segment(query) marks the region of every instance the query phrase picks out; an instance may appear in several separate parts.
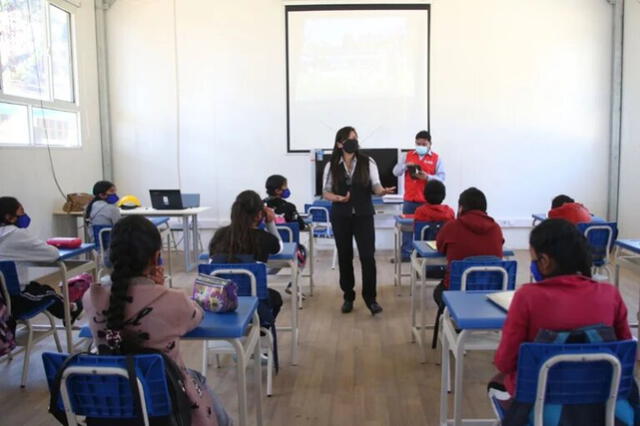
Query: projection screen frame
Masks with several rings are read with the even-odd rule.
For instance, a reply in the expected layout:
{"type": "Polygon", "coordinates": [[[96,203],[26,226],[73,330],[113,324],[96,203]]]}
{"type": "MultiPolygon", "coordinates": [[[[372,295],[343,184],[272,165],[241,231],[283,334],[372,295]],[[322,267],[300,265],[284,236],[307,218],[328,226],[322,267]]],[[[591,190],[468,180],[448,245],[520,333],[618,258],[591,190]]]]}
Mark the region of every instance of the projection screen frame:
{"type": "MultiPolygon", "coordinates": [[[[285,58],[286,72],[285,76],[286,80],[286,124],[287,154],[292,153],[298,153],[307,154],[312,150],[308,149],[291,149],[290,96],[290,75],[289,52],[289,12],[295,12],[324,11],[343,11],[366,10],[423,10],[427,11],[427,51],[426,56],[427,60],[426,77],[427,81],[426,118],[427,126],[426,130],[430,132],[430,117],[431,113],[430,96],[431,38],[431,5],[426,3],[422,4],[413,3],[411,4],[327,4],[305,5],[285,5],[285,58]]],[[[331,149],[331,147],[318,147],[316,148],[331,149]]],[[[405,153],[409,149],[400,149],[405,153]]]]}

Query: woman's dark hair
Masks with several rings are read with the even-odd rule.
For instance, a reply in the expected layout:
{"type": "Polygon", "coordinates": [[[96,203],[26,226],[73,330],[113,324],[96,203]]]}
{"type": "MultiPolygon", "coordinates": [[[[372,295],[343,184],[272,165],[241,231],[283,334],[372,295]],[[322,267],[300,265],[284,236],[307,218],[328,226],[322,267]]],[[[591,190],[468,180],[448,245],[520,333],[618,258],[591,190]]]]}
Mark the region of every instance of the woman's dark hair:
{"type": "Polygon", "coordinates": [[[245,190],[236,197],[231,209],[231,224],[219,235],[215,234],[209,245],[209,250],[210,256],[221,255],[226,255],[231,262],[238,255],[244,255],[256,253],[257,247],[256,235],[252,231],[255,225],[256,217],[264,210],[264,204],[261,198],[255,191],[249,190],[245,190]]]}
{"type": "Polygon", "coordinates": [[[480,190],[474,187],[470,187],[461,193],[459,199],[459,204],[462,208],[462,212],[473,210],[480,210],[486,213],[487,207],[487,201],[484,193],[480,190]]]}
{"type": "Polygon", "coordinates": [[[563,219],[547,219],[542,222],[531,231],[530,238],[530,245],[538,255],[545,254],[555,261],[556,268],[549,277],[554,276],[575,274],[579,273],[587,277],[591,277],[592,256],[589,244],[585,236],[579,231],[575,225],[563,219]]]}
{"type": "Polygon", "coordinates": [[[131,278],[142,276],[145,269],[153,262],[155,254],[162,249],[161,237],[155,225],[143,216],[131,215],[122,219],[115,224],[111,233],[110,250],[109,258],[112,264],[111,282],[112,282],[109,306],[105,312],[107,333],[113,332],[120,333],[122,340],[119,346],[111,347],[112,350],[126,353],[128,348],[138,348],[145,335],[134,335],[130,332],[124,334],[126,304],[131,303],[132,299],[128,294],[131,278]]]}
{"type": "Polygon", "coordinates": [[[445,185],[440,181],[436,179],[430,179],[426,184],[424,190],[424,195],[426,200],[429,204],[436,205],[441,204],[446,196],[446,192],[445,185]]]}
{"type": "Polygon", "coordinates": [[[86,209],[85,216],[85,221],[89,221],[90,216],[92,207],[95,202],[101,200],[100,195],[101,194],[105,193],[115,185],[112,182],[104,180],[103,181],[99,181],[94,184],[92,192],[94,196],[94,198],[88,205],[86,209]]]}
{"type": "Polygon", "coordinates": [[[275,191],[281,188],[288,181],[285,177],[281,175],[272,175],[267,178],[265,185],[266,189],[268,195],[272,196],[276,195],[275,191]]]}
{"type": "Polygon", "coordinates": [[[415,139],[425,139],[431,142],[431,137],[430,132],[426,131],[427,130],[422,130],[417,133],[415,139]]]}
{"type": "Polygon", "coordinates": [[[17,211],[21,205],[17,199],[13,197],[8,196],[0,197],[0,226],[9,224],[9,222],[6,222],[6,215],[12,216],[16,216],[17,211]]]}
{"type": "Polygon", "coordinates": [[[557,196],[552,200],[552,209],[554,209],[560,207],[564,204],[567,203],[572,203],[576,201],[569,196],[562,194],[557,196]]]}
{"type": "MultiPolygon", "coordinates": [[[[346,173],[344,167],[339,163],[342,156],[342,150],[337,148],[337,143],[343,143],[348,140],[351,132],[356,132],[355,128],[349,126],[345,126],[337,131],[330,161],[330,169],[333,186],[332,192],[335,192],[337,187],[338,182],[345,178],[346,173]]],[[[354,172],[353,179],[363,185],[367,185],[370,180],[369,165],[369,157],[362,153],[358,149],[354,154],[357,164],[354,172]]]]}

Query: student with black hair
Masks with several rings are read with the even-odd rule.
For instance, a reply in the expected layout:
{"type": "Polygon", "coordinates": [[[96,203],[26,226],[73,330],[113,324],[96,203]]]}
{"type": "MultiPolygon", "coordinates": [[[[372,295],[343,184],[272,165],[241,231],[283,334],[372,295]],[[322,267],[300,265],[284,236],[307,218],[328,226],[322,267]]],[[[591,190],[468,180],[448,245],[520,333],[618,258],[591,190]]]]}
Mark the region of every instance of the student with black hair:
{"type": "Polygon", "coordinates": [[[325,168],[323,176],[323,197],[332,202],[331,221],[338,254],[340,277],[340,286],[343,292],[343,304],[341,309],[344,314],[353,310],[355,280],[353,266],[353,239],[355,238],[361,263],[363,288],[362,295],[366,305],[373,315],[382,312],[382,308],[376,301],[376,287],[377,275],[374,255],[375,247],[374,211],[371,194],[383,195],[392,193],[396,188],[384,188],[381,183],[378,169],[374,160],[361,152],[354,127],[347,126],[342,128],[336,133],[332,155],[330,161],[325,168]]]}
{"type": "Polygon", "coordinates": [[[484,193],[475,187],[471,187],[461,193],[459,197],[458,218],[444,225],[438,233],[436,241],[438,251],[446,255],[448,265],[444,280],[434,289],[434,297],[439,307],[442,307],[441,293],[449,287],[449,273],[451,262],[469,257],[482,255],[502,257],[503,253],[502,247],[504,242],[503,236],[500,226],[487,213],[487,201],[484,193]]]}
{"type": "Polygon", "coordinates": [[[203,317],[203,310],[181,290],[165,288],[164,283],[164,270],[160,263],[162,244],[158,230],[148,219],[136,215],[127,217],[115,224],[111,234],[110,260],[113,266],[110,287],[94,283],[84,296],[83,300],[90,319],[89,323],[100,354],[115,355],[140,352],[142,348],[150,348],[163,352],[177,364],[185,378],[184,382],[187,395],[192,403],[192,426],[230,425],[231,421],[214,394],[206,385],[206,379],[197,372],[187,369],[181,355],[180,346],[180,337],[199,325],[203,317]]]}
{"type": "Polygon", "coordinates": [[[592,222],[592,216],[588,209],[567,195],[562,194],[555,197],[552,201],[551,209],[548,213],[548,218],[553,218],[564,219],[574,224],[588,222],[592,222]]]}
{"type": "Polygon", "coordinates": [[[289,188],[287,179],[281,175],[270,175],[266,181],[265,186],[268,197],[264,200],[266,205],[274,211],[276,215],[280,215],[284,217],[285,222],[289,223],[293,222],[297,222],[300,230],[304,230],[306,226],[303,218],[299,216],[296,206],[287,200],[290,196],[291,192],[289,188]]]}
{"type": "Polygon", "coordinates": [[[121,217],[120,209],[116,205],[119,199],[116,187],[111,181],[97,181],[93,187],[93,191],[94,199],[88,205],[85,211],[85,220],[87,224],[99,226],[113,226],[121,217]]]}
{"type": "MultiPolygon", "coordinates": [[[[425,202],[424,191],[426,183],[433,180],[437,180],[444,182],[446,176],[442,159],[432,149],[432,138],[430,132],[423,130],[417,133],[415,139],[415,150],[409,151],[404,159],[397,164],[393,170],[394,175],[399,177],[404,175],[404,191],[403,214],[412,214],[425,202]]],[[[402,253],[402,260],[408,261],[411,251],[412,236],[411,232],[403,232],[402,253]]]]}
{"type": "MultiPolygon", "coordinates": [[[[16,315],[29,311],[35,305],[39,305],[42,300],[53,300],[54,302],[47,310],[57,318],[64,319],[64,302],[62,296],[51,287],[28,279],[28,269],[32,262],[55,262],[60,256],[58,249],[37,238],[28,230],[31,220],[18,200],[13,197],[0,197],[0,261],[11,261],[15,262],[22,292],[20,296],[12,296],[12,311],[16,315]]],[[[71,317],[74,321],[82,311],[82,305],[78,303],[71,303],[71,317]]]]}
{"type": "Polygon", "coordinates": [[[597,282],[591,278],[591,257],[589,243],[573,224],[563,219],[549,219],[542,222],[531,231],[530,239],[531,270],[536,282],[522,286],[516,292],[510,305],[499,346],[495,355],[494,362],[501,374],[492,380],[490,388],[501,392],[507,408],[510,397],[515,395],[517,366],[519,348],[522,343],[535,341],[540,330],[566,331],[598,324],[612,327],[618,340],[632,339],[627,319],[627,308],[617,288],[609,283],[597,282]]]}
{"type": "Polygon", "coordinates": [[[455,213],[451,207],[445,204],[442,204],[446,195],[445,184],[438,180],[434,179],[428,181],[424,189],[425,203],[416,209],[415,213],[414,220],[418,222],[447,222],[455,219],[455,213]]]}

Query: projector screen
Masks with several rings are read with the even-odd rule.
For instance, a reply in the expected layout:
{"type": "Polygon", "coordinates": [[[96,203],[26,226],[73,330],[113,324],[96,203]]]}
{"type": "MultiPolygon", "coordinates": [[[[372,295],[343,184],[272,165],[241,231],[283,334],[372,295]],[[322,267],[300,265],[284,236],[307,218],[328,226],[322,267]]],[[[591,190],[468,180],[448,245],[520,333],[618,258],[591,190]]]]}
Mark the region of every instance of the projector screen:
{"type": "Polygon", "coordinates": [[[318,148],[332,149],[336,131],[346,125],[356,127],[362,148],[391,148],[410,149],[414,144],[415,134],[420,130],[429,130],[429,5],[421,4],[399,5],[342,5],[286,6],[287,94],[287,152],[304,152],[318,148]]]}

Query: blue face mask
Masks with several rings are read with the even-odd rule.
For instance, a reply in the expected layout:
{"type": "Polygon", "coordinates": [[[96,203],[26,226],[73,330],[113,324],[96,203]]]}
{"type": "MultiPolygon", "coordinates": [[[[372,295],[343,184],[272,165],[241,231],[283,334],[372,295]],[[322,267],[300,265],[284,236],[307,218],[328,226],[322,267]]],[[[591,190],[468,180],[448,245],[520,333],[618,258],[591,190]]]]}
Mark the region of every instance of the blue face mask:
{"type": "Polygon", "coordinates": [[[17,217],[17,220],[15,224],[18,228],[27,228],[30,224],[31,220],[30,218],[27,214],[23,214],[23,215],[17,217]]]}
{"type": "Polygon", "coordinates": [[[541,273],[538,267],[537,261],[533,260],[532,259],[530,266],[530,271],[533,278],[534,278],[535,282],[539,282],[543,280],[544,280],[544,278],[541,273]]]}
{"type": "Polygon", "coordinates": [[[426,146],[418,145],[416,147],[416,152],[421,156],[428,154],[429,150],[430,149],[426,146]]]}
{"type": "Polygon", "coordinates": [[[117,194],[109,194],[105,200],[106,202],[110,204],[114,204],[118,202],[119,198],[117,194]]]}
{"type": "Polygon", "coordinates": [[[281,193],[281,197],[284,199],[290,198],[291,192],[288,187],[281,193]]]}

